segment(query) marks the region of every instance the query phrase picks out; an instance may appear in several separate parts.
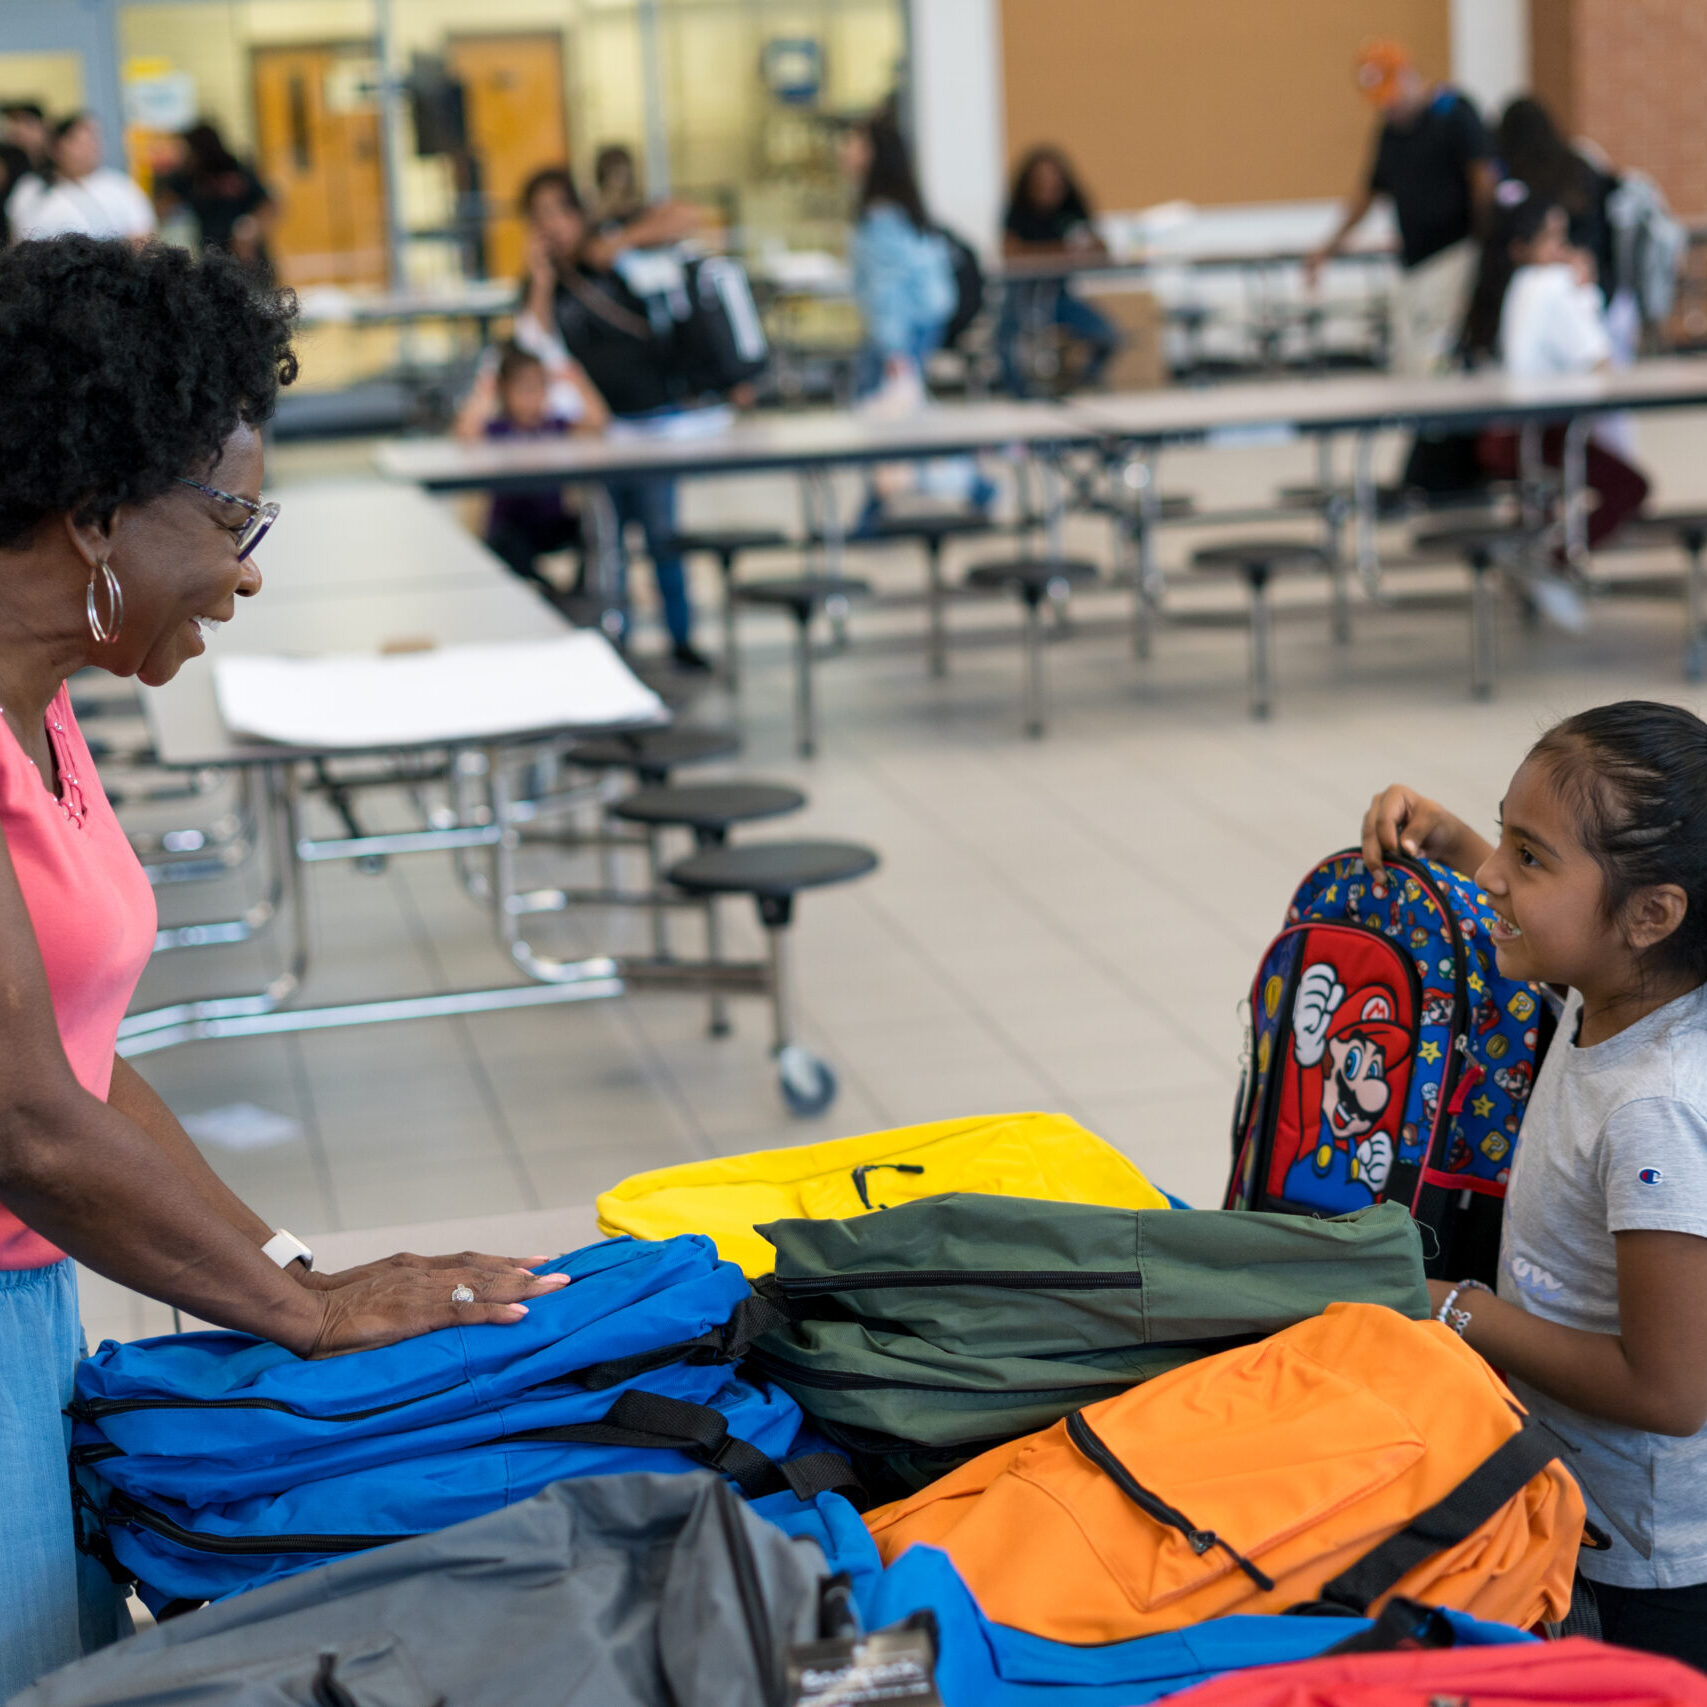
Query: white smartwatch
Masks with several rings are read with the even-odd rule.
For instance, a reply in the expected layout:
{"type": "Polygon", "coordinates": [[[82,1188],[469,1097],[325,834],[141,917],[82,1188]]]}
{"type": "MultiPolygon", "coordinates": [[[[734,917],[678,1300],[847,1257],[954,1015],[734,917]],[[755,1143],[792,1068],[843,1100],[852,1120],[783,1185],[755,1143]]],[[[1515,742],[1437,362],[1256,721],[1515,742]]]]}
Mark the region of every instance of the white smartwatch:
{"type": "Polygon", "coordinates": [[[262,1247],[262,1253],[282,1269],[288,1267],[292,1262],[300,1260],[305,1268],[311,1270],[313,1266],[313,1253],[311,1249],[287,1230],[278,1229],[262,1247]]]}

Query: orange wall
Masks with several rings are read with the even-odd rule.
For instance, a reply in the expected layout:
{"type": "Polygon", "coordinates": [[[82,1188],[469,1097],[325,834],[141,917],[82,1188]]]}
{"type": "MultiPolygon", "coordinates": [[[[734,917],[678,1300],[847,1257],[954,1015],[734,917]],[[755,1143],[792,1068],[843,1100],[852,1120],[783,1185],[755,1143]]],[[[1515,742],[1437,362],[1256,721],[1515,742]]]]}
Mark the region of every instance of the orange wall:
{"type": "Polygon", "coordinates": [[[1352,83],[1352,62],[1359,43],[1372,34],[1390,35],[1408,42],[1426,74],[1445,77],[1450,63],[1449,0],[1002,0],[1006,136],[1010,162],[1042,140],[1065,147],[1098,209],[1132,209],[1178,197],[1205,204],[1341,196],[1360,178],[1371,145],[1373,117],[1352,83]]]}

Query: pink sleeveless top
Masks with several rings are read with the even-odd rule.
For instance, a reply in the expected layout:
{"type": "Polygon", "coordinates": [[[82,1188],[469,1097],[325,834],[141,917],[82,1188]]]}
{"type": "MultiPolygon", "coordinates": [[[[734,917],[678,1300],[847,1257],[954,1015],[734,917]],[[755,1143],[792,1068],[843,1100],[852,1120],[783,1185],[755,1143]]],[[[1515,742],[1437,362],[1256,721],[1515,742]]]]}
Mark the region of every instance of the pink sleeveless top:
{"type": "MultiPolygon", "coordinates": [[[[52,795],[6,723],[0,717],[0,826],[40,948],[60,1038],[73,1073],[86,1090],[105,1101],[111,1083],[117,1028],[152,949],[158,919],[152,889],[109,804],[71,710],[68,688],[63,686],[48,707],[47,724],[60,775],[61,795],[52,795]]],[[[34,1268],[54,1263],[64,1254],[0,1205],[0,1271],[34,1268]]]]}

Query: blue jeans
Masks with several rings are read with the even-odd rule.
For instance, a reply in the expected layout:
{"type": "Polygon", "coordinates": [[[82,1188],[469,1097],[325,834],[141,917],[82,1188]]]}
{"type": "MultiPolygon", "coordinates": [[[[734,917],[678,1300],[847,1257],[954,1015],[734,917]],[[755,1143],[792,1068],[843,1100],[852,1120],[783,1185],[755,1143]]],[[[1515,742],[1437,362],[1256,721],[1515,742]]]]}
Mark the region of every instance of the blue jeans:
{"type": "Polygon", "coordinates": [[[74,1372],[82,1350],[74,1266],[66,1259],[47,1268],[0,1272],[0,1702],[8,1699],[46,1673],[129,1631],[130,1621],[116,1589],[99,1564],[76,1551],[68,1453],[70,1424],[63,1412],[72,1397],[74,1372]]]}
{"type": "Polygon", "coordinates": [[[1019,362],[1021,340],[1026,333],[1054,325],[1091,347],[1082,379],[1085,384],[1095,384],[1120,346],[1120,335],[1104,315],[1072,293],[1063,283],[1051,282],[1011,285],[1004,293],[995,339],[1004,388],[1015,396],[1030,395],[1030,381],[1019,362]]]}
{"type": "MultiPolygon", "coordinates": [[[[688,596],[683,555],[674,547],[677,535],[676,486],[673,480],[644,478],[609,482],[607,487],[620,529],[626,530],[628,523],[637,523],[642,531],[671,640],[677,647],[690,644],[693,616],[688,596]]],[[[617,552],[623,582],[618,593],[627,629],[627,558],[625,549],[617,552]]]]}

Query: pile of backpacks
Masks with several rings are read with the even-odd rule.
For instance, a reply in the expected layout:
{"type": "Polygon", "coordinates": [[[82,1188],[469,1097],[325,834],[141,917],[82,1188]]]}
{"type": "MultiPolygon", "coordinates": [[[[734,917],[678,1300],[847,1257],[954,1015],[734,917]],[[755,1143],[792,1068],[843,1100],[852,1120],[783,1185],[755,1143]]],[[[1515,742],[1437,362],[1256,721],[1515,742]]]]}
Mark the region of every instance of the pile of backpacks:
{"type": "Polygon", "coordinates": [[[599,1199],[603,1241],[550,1264],[573,1284],[536,1301],[522,1324],[448,1329],[398,1346],[312,1363],[238,1333],[198,1333],[100,1348],[79,1373],[71,1457],[82,1545],[140,1591],[159,1623],[41,1681],[13,1707],[185,1701],[360,1707],[840,1707],[885,1701],[944,1707],[1126,1707],[1191,1690],[1193,1707],[1330,1702],[1707,1702],[1707,1680],[1672,1662],[1538,1634],[1567,1617],[1585,1510],[1554,1435],[1527,1416],[1494,1372],[1431,1313],[1424,1274],[1498,1182],[1480,1062],[1507,1067],[1536,1013],[1492,975],[1473,928],[1475,902],[1419,866],[1379,898],[1343,855],[1314,875],[1253,990],[1252,1067],[1236,1113],[1229,1208],[1177,1206],[1112,1147],[1062,1115],[984,1116],[639,1175],[599,1199]],[[1341,1214],[1308,1196],[1363,1177],[1365,1202],[1341,1214]],[[1384,1094],[1368,1092],[1352,1049],[1385,1051],[1384,1094]]]}

